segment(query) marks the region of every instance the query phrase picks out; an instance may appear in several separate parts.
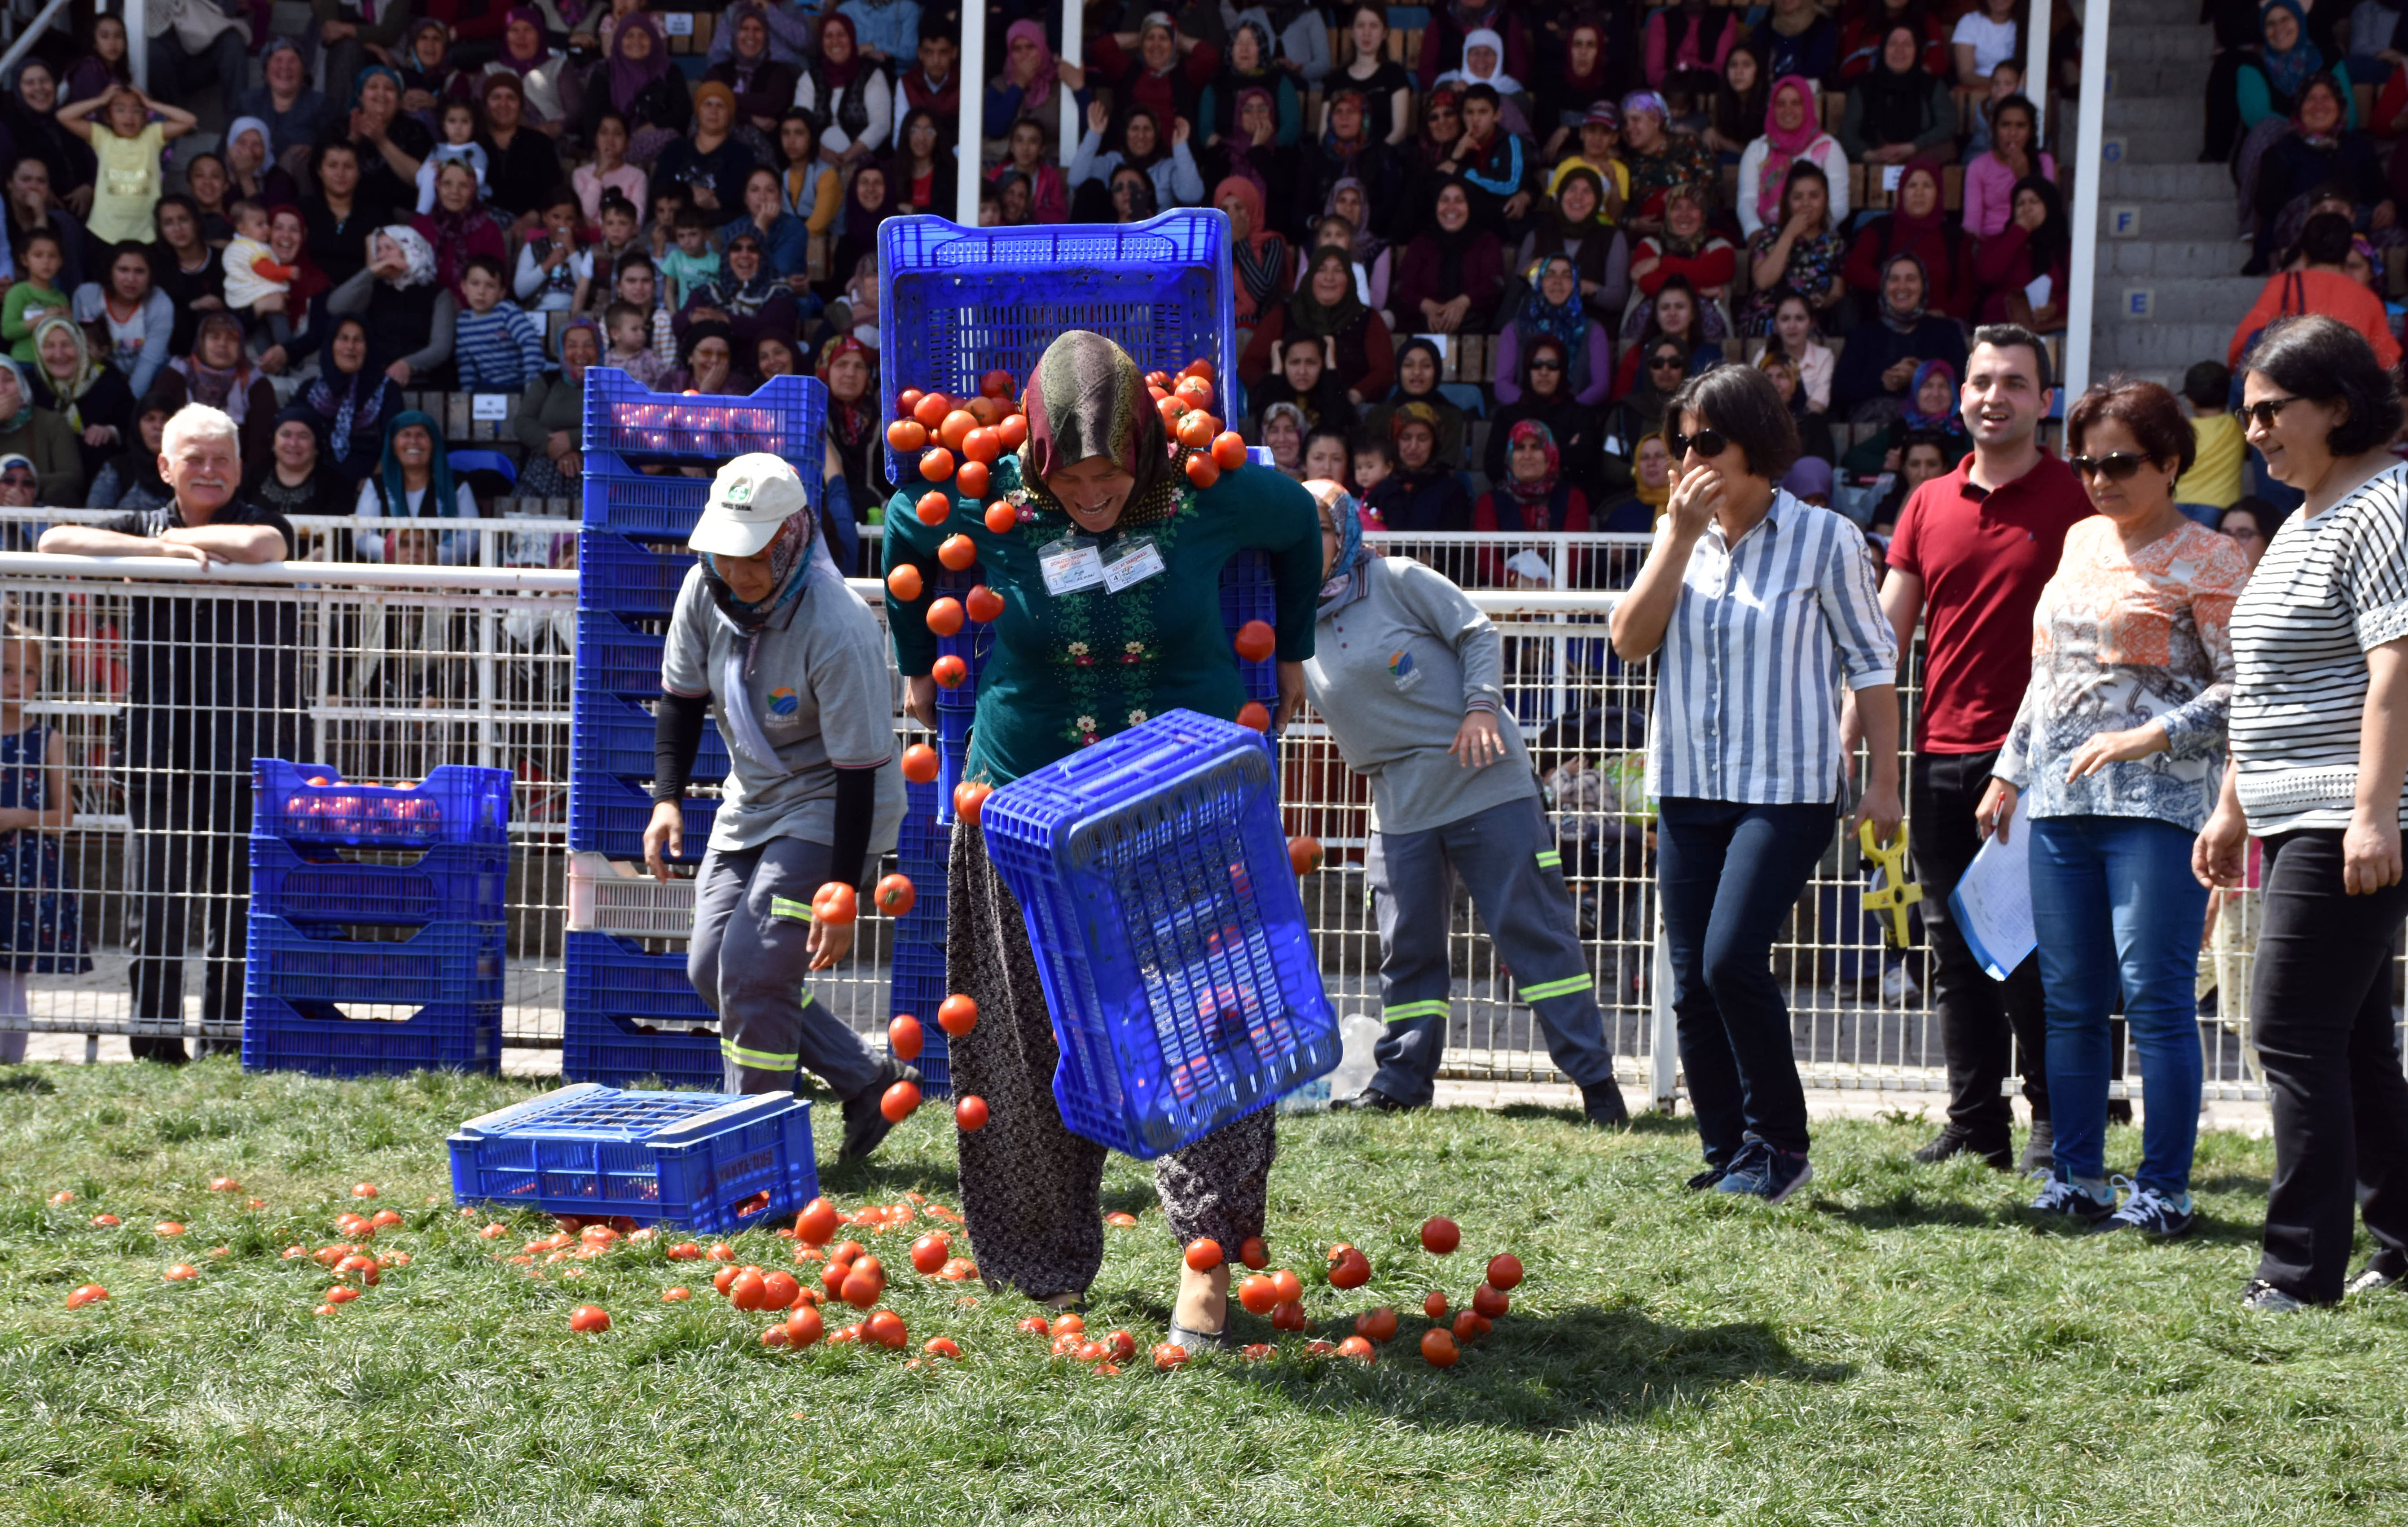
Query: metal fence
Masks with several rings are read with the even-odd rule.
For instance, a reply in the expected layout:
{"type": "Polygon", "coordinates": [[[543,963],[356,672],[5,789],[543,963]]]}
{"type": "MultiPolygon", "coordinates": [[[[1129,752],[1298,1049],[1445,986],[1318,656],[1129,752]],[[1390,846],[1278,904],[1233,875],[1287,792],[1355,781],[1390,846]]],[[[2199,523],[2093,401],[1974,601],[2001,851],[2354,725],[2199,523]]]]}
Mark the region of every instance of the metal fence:
{"type": "MultiPolygon", "coordinates": [[[[24,721],[61,733],[77,816],[58,841],[60,885],[79,909],[88,967],[32,973],[27,1015],[0,1015],[0,1029],[225,1039],[238,1035],[241,971],[232,935],[246,894],[250,749],[331,766],[350,780],[410,780],[447,762],[509,767],[514,774],[505,1043],[534,1048],[559,1044],[575,581],[567,521],[470,521],[447,565],[340,563],[347,538],[392,524],[344,519],[307,523],[310,562],[208,570],[157,559],[83,560],[0,552],[7,617],[41,637],[38,688],[22,700],[24,721]],[[142,705],[136,669],[182,675],[171,706],[142,705]],[[180,990],[166,989],[157,961],[183,949],[180,990]]],[[[1624,1083],[1661,1102],[1675,1095],[1676,1058],[1659,945],[1641,753],[1654,678],[1612,657],[1603,621],[1646,549],[1643,536],[1415,535],[1388,543],[1444,567],[1469,587],[1501,631],[1508,700],[1532,747],[1624,1083]]],[[[1835,827],[1834,839],[1776,949],[1800,1063],[1813,1085],[1918,1092],[1945,1087],[1923,949],[1885,949],[1878,920],[1859,906],[1867,876],[1835,827]]],[[[1303,884],[1326,981],[1340,1012],[1378,1013],[1378,948],[1361,864],[1369,793],[1309,712],[1281,738],[1287,826],[1324,842],[1329,865],[1303,884]]],[[[1561,1080],[1459,887],[1448,948],[1455,978],[1449,1075],[1510,1081],[1561,1080]]],[[[866,918],[850,961],[812,983],[815,994],[864,1033],[884,1026],[891,923],[866,918]]],[[[2264,1095],[2239,1034],[2202,1019],[2210,1097],[2264,1095]]],[[[2222,945],[2227,984],[2245,974],[2245,935],[2222,945]]],[[[30,522],[82,515],[0,510],[0,535],[30,522]]]]}

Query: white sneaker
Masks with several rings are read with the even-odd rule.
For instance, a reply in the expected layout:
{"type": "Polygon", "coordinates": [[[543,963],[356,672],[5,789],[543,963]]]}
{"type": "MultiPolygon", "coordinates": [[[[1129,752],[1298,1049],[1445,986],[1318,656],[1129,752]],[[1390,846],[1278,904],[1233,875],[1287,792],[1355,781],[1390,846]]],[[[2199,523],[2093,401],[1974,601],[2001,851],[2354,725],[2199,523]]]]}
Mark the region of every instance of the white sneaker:
{"type": "Polygon", "coordinates": [[[1903,964],[1887,967],[1883,978],[1881,988],[1884,1002],[1903,1006],[1910,1000],[1920,995],[1920,989],[1903,964]]]}

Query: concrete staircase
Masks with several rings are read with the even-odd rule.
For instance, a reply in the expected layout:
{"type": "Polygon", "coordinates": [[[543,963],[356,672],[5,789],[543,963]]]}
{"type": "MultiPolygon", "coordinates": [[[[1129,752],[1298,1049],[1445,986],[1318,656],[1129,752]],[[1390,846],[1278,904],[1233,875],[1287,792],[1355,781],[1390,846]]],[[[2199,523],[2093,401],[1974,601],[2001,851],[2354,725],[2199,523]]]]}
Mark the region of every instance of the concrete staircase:
{"type": "Polygon", "coordinates": [[[2105,133],[2113,161],[2103,167],[2092,378],[2094,381],[2119,372],[2174,384],[2187,365],[2203,359],[2222,360],[2234,325],[2260,291],[2262,279],[2239,276],[2249,248],[2238,237],[2233,183],[2225,165],[2197,164],[2202,137],[2203,94],[2212,42],[2211,30],[2197,21],[2197,0],[2112,0],[2105,133]]]}

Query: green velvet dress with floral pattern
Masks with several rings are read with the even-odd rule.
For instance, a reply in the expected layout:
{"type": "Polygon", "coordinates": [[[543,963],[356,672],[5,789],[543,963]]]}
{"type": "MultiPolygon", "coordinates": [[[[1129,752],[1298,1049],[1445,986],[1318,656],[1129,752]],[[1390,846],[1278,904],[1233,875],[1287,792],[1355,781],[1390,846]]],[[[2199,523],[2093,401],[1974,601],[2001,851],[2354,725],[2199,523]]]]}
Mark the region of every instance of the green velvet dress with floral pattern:
{"type": "Polygon", "coordinates": [[[1126,553],[1131,537],[1150,536],[1164,564],[1163,571],[1114,592],[1100,585],[1057,596],[1048,592],[1039,553],[1078,528],[1047,494],[1023,488],[1017,456],[996,461],[985,503],[956,497],[953,514],[938,526],[922,523],[913,504],[926,485],[917,482],[895,494],[884,514],[884,568],[910,564],[924,575],[923,595],[910,602],[885,595],[899,670],[906,676],[928,676],[939,651],[924,617],[937,593],[939,545],[958,533],[976,544],[983,582],[1005,601],[983,657],[967,778],[998,785],[1172,707],[1234,720],[1246,699],[1220,605],[1220,573],[1232,556],[1248,548],[1268,552],[1277,588],[1277,659],[1300,662],[1312,656],[1322,544],[1315,505],[1300,485],[1271,469],[1251,465],[1226,472],[1208,490],[1180,482],[1167,512],[1144,524],[1125,524],[1093,538],[1104,563],[1126,553]],[[1019,508],[1017,526],[998,535],[983,524],[984,504],[999,497],[1019,508]]]}

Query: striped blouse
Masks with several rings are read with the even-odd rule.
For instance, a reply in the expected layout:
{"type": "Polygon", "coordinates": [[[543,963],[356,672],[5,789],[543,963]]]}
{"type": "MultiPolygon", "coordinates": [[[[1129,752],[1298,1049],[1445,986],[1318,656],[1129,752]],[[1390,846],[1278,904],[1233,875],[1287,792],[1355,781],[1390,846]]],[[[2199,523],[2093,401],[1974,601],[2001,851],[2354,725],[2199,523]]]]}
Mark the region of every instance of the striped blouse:
{"type": "MultiPolygon", "coordinates": [[[[1874,567],[1861,533],[1845,518],[1776,489],[1771,509],[1736,546],[1725,543],[1719,524],[1712,524],[1695,544],[1661,648],[1648,754],[1648,793],[1657,799],[1684,797],[1749,804],[1836,802],[1841,777],[1840,684],[1855,690],[1896,682],[1899,655],[1894,634],[1878,603],[1874,567]]],[[[1670,519],[1657,523],[1658,545],[1670,533],[1670,519]]]]}
{"type": "MultiPolygon", "coordinates": [[[[2371,685],[2366,651],[2408,635],[2408,467],[2395,465],[2375,476],[2343,501],[2313,518],[2296,512],[2283,523],[2233,609],[2232,633],[2236,684],[2229,720],[2239,798],[2251,833],[2262,836],[2300,829],[2344,829],[2350,823],[2358,778],[2363,707],[2371,685]]],[[[2400,817],[2408,825],[2408,790],[2403,790],[2400,817]]]]}

